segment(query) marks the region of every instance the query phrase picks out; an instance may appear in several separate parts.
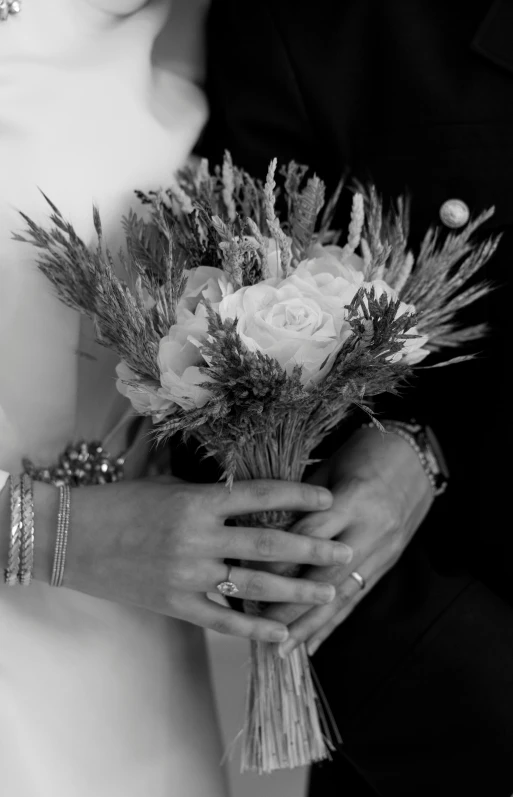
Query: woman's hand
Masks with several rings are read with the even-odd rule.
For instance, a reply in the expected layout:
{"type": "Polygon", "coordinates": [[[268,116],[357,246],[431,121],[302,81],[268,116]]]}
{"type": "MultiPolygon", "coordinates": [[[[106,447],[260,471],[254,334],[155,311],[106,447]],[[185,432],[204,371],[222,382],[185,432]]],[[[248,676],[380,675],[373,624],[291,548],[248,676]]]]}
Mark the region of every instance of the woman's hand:
{"type": "MultiPolygon", "coordinates": [[[[228,634],[275,641],[287,638],[287,630],[283,623],[244,615],[208,599],[206,593],[215,592],[217,584],[227,579],[227,567],[223,559],[231,559],[329,566],[347,561],[347,547],[335,541],[313,539],[271,529],[230,527],[224,524],[228,518],[263,510],[286,510],[315,513],[319,516],[332,505],[332,496],[327,489],[311,485],[273,481],[236,482],[231,492],[221,485],[194,485],[172,479],[165,481],[160,479],[128,482],[73,490],[70,532],[63,586],[110,600],[129,603],[228,634]]],[[[283,601],[309,605],[326,603],[334,598],[335,588],[318,580],[301,580],[235,567],[231,574],[240,598],[267,601],[283,601]]],[[[56,536],[50,533],[47,545],[48,558],[54,541],[56,536]]]]}
{"type": "Polygon", "coordinates": [[[310,569],[305,576],[314,581],[329,582],[337,587],[337,598],[327,606],[311,608],[293,605],[272,607],[266,612],[266,617],[289,625],[290,637],[280,648],[280,654],[287,655],[299,643],[306,642],[311,656],[319,646],[349,615],[361,600],[396,563],[427,513],[433,500],[431,486],[416,454],[409,444],[400,437],[391,433],[383,434],[376,429],[360,429],[315,476],[315,480],[330,487],[334,497],[332,508],[322,513],[315,512],[299,521],[291,531],[298,533],[344,541],[354,551],[350,564],[310,569]],[[364,590],[350,574],[356,571],[365,579],[364,590]]]}

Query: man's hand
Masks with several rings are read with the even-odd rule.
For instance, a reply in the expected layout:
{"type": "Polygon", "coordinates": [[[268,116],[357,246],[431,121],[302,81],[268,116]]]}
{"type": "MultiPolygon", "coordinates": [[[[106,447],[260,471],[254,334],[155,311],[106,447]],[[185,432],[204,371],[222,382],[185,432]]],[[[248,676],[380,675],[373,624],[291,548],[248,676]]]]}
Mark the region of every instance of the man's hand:
{"type": "Polygon", "coordinates": [[[433,498],[431,486],[415,452],[407,442],[393,433],[384,434],[374,428],[359,429],[327,464],[318,470],[313,480],[330,488],[334,498],[332,507],[328,511],[311,513],[300,520],[291,532],[341,540],[353,549],[353,556],[349,565],[310,568],[305,577],[336,585],[337,597],[327,606],[311,608],[290,604],[268,608],[266,617],[288,624],[290,633],[289,639],[280,646],[280,654],[286,656],[299,643],[306,642],[311,656],[336,627],[342,623],[364,597],[398,560],[430,508],[433,498]],[[363,577],[366,585],[363,591],[351,573],[356,571],[363,577]]]}

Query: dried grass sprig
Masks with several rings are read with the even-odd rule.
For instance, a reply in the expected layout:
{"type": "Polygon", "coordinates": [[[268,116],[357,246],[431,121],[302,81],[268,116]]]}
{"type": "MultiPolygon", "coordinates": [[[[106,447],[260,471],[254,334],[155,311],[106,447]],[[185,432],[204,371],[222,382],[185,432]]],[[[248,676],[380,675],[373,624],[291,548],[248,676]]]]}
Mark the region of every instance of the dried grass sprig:
{"type": "Polygon", "coordinates": [[[292,259],[292,252],[291,245],[281,226],[277,215],[275,206],[276,200],[275,190],[276,186],[275,177],[277,162],[275,158],[271,163],[268,170],[266,181],[264,187],[264,203],[267,226],[272,236],[276,241],[280,251],[282,272],[284,276],[288,276],[290,266],[292,259]]]}
{"type": "Polygon", "coordinates": [[[47,231],[22,214],[27,226],[25,235],[15,234],[15,240],[34,245],[40,252],[36,264],[54,286],[61,300],[69,307],[89,316],[94,322],[99,342],[114,351],[145,379],[159,380],[159,373],[157,365],[158,339],[152,322],[144,311],[140,298],[116,273],[114,260],[109,250],[104,246],[101,222],[96,207],[93,212],[98,244],[95,249],[87,247],[55,206],[46,198],[52,210],[50,221],[54,226],[47,231]]]}
{"type": "Polygon", "coordinates": [[[315,238],[318,216],[325,202],[325,190],[324,185],[318,177],[313,177],[308,180],[306,187],[302,190],[297,192],[291,203],[290,230],[292,241],[292,253],[296,265],[305,258],[315,238]]]}

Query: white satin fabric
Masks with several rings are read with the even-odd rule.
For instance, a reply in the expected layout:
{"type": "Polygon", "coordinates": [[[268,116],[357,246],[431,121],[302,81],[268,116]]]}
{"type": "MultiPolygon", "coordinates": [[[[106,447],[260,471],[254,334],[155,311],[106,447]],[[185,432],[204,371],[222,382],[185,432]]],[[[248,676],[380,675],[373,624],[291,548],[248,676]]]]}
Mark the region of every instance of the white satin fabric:
{"type": "MultiPolygon", "coordinates": [[[[21,228],[18,209],[41,221],[48,211],[37,187],[43,190],[88,240],[92,237],[91,205],[98,203],[113,251],[120,242],[118,220],[133,201],[133,188],[158,188],[186,158],[204,122],[204,98],[192,84],[152,61],[152,47],[167,18],[168,3],[126,0],[25,0],[21,14],[0,25],[0,469],[17,472],[24,455],[40,463],[51,463],[71,439],[105,437],[127,408],[116,392],[112,358],[94,343],[77,316],[62,306],[34,265],[35,252],[28,246],[11,241],[11,231],[21,228]],[[87,350],[95,359],[78,355],[87,350]]],[[[75,593],[37,584],[28,589],[0,587],[0,778],[2,794],[19,797],[223,797],[224,792],[202,633],[186,624],[75,593]]]]}

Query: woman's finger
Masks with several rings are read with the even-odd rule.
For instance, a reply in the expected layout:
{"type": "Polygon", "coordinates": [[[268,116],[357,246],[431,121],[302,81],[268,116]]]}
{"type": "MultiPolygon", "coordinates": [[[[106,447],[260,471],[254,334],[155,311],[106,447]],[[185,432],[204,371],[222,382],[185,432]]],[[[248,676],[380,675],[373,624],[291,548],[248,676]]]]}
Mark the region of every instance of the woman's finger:
{"type": "MultiPolygon", "coordinates": [[[[375,542],[374,535],[367,529],[360,527],[349,528],[344,534],[337,538],[347,544],[349,551],[346,563],[320,567],[310,567],[301,574],[303,578],[313,582],[331,584],[337,588],[337,592],[352,570],[357,570],[360,565],[372,552],[372,547],[375,542]]],[[[308,610],[304,606],[292,602],[283,604],[277,604],[270,607],[264,614],[269,618],[289,626],[305,614],[308,610]]]]}
{"type": "Polygon", "coordinates": [[[335,587],[327,582],[321,583],[303,579],[283,577],[260,570],[254,570],[238,567],[227,569],[226,565],[212,563],[207,581],[203,586],[204,592],[214,592],[218,586],[227,580],[237,588],[237,598],[269,602],[278,602],[313,605],[330,603],[336,596],[335,587]]]}
{"type": "Polygon", "coordinates": [[[202,555],[214,558],[224,558],[251,561],[278,562],[322,566],[337,564],[344,564],[351,560],[353,552],[345,543],[339,541],[314,539],[268,528],[260,529],[224,526],[207,541],[202,541],[203,550],[202,555]]]}
{"type": "Polygon", "coordinates": [[[278,643],[288,638],[288,629],[281,624],[259,617],[240,613],[216,603],[200,593],[184,594],[178,599],[173,601],[171,616],[180,617],[184,620],[223,634],[263,641],[278,643]]]}
{"type": "MultiPolygon", "coordinates": [[[[292,623],[289,627],[289,638],[279,646],[279,654],[282,658],[286,658],[296,647],[311,638],[321,629],[335,616],[339,614],[341,610],[347,603],[351,601],[352,596],[344,595],[344,597],[338,596],[329,605],[316,607],[306,611],[300,618],[292,623]]],[[[352,588],[355,597],[360,590],[358,586],[355,582],[352,588]]]]}
{"type": "Polygon", "coordinates": [[[333,501],[333,496],[327,488],[304,483],[273,480],[254,480],[235,482],[231,490],[217,486],[203,489],[204,497],[210,510],[220,517],[226,518],[248,514],[265,510],[285,510],[305,512],[312,512],[330,508],[333,501]]]}
{"type": "MultiPolygon", "coordinates": [[[[304,615],[309,609],[307,605],[294,601],[282,603],[274,603],[265,609],[264,614],[267,618],[283,624],[289,626],[295,621],[304,615]]],[[[317,583],[330,584],[336,588],[340,581],[340,574],[343,569],[340,565],[322,568],[311,568],[302,576],[310,583],[317,583]]]]}

